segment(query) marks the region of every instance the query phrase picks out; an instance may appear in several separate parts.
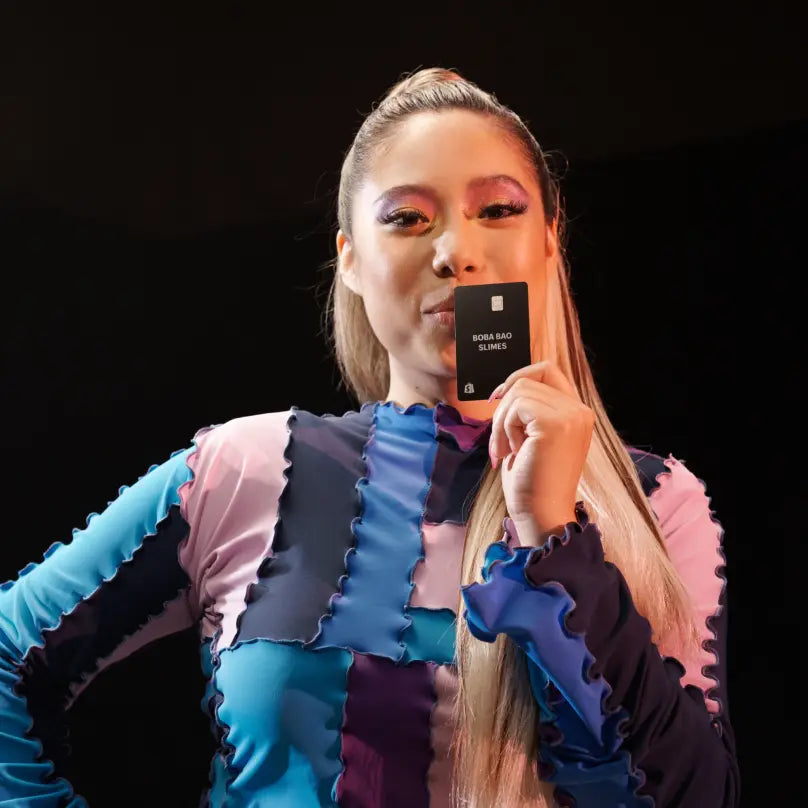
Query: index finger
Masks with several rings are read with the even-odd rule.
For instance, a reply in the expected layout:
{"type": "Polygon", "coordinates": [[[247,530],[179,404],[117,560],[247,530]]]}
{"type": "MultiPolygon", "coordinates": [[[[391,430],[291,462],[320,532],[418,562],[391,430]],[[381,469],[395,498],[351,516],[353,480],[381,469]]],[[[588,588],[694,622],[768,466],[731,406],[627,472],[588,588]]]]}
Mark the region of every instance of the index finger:
{"type": "Polygon", "coordinates": [[[580,401],[580,397],[577,390],[557,366],[549,360],[544,360],[518,369],[510,374],[490,395],[489,402],[496,398],[501,398],[519,378],[526,377],[534,379],[557,389],[580,401]]]}

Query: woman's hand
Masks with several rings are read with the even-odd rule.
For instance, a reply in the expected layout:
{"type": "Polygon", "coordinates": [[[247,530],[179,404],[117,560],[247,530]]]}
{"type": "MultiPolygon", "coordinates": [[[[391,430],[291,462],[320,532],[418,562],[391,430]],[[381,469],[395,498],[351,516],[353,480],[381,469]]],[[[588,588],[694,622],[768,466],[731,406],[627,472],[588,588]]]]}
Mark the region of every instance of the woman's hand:
{"type": "Polygon", "coordinates": [[[557,366],[547,360],[518,369],[493,391],[489,400],[500,399],[493,416],[489,450],[494,468],[503,457],[502,484],[508,513],[514,522],[522,545],[542,544],[550,533],[563,531],[565,523],[576,520],[575,511],[578,485],[590,444],[595,421],[594,412],[581,401],[576,391],[557,366]]]}

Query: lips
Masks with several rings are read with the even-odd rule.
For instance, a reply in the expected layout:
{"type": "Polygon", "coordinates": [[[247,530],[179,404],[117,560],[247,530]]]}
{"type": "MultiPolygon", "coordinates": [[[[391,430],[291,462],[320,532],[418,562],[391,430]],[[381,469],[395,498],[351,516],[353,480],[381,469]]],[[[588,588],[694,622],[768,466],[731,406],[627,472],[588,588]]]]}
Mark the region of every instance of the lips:
{"type": "Polygon", "coordinates": [[[424,313],[437,313],[441,312],[454,311],[454,301],[453,296],[446,298],[430,308],[426,309],[424,313]]]}

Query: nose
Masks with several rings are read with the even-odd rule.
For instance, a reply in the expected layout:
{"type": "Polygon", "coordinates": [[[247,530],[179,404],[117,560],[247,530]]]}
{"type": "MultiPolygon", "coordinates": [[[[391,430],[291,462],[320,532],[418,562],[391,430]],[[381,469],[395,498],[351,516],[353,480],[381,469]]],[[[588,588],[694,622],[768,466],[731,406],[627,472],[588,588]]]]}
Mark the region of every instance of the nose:
{"type": "Polygon", "coordinates": [[[482,270],[482,256],[472,231],[471,223],[462,220],[452,227],[448,227],[433,241],[434,255],[432,264],[435,275],[441,278],[456,276],[465,271],[472,272],[482,270]]]}

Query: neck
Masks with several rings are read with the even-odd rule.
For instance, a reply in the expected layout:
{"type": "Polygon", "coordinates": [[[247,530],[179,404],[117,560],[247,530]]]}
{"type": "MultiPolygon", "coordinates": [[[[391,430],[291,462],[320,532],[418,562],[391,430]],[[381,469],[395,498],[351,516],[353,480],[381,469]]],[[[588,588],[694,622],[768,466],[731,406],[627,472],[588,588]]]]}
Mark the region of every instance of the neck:
{"type": "Polygon", "coordinates": [[[492,418],[498,402],[493,400],[490,404],[485,400],[460,401],[457,396],[457,379],[453,376],[438,376],[422,374],[416,375],[408,373],[396,363],[391,356],[390,361],[391,379],[386,401],[391,401],[404,408],[416,403],[432,407],[441,402],[451,405],[463,416],[480,420],[487,420],[492,418]]]}

